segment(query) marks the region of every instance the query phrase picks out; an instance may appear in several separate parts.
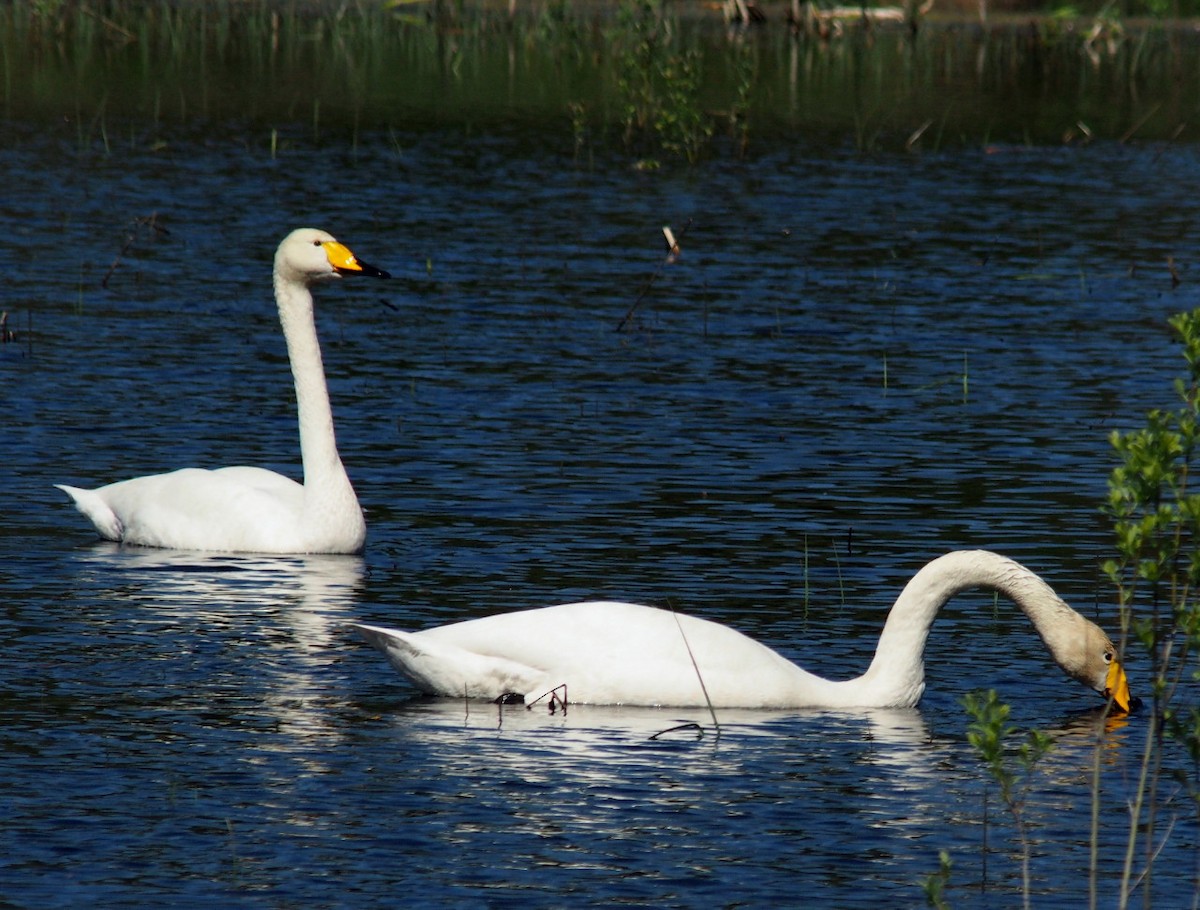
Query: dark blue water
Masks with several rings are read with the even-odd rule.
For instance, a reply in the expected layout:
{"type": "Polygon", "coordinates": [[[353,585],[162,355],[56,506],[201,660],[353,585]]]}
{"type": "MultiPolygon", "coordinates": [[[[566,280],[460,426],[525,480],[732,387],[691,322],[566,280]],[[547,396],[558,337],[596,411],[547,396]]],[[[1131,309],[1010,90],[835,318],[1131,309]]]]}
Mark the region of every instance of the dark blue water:
{"type": "MultiPolygon", "coordinates": [[[[571,709],[567,716],[421,699],[346,627],[358,619],[408,628],[592,596],[665,604],[735,625],[823,675],[854,675],[867,665],[887,606],[921,563],[951,548],[986,546],[1024,561],[1115,633],[1111,593],[1096,566],[1113,551],[1100,506],[1112,460],[1107,433],[1139,426],[1149,407],[1170,406],[1181,361],[1164,319],[1196,304],[1200,164],[1195,147],[1002,148],[920,156],[867,156],[797,145],[680,172],[637,173],[618,160],[573,161],[568,139],[442,132],[291,143],[274,158],[220,130],[148,149],[131,136],[101,146],[7,124],[1,145],[3,305],[18,339],[0,347],[0,480],[6,493],[0,536],[0,761],[0,896],[13,907],[396,905],[918,906],[942,848],[954,858],[948,895],[956,906],[1010,907],[1020,902],[1020,845],[966,738],[961,694],[992,685],[1013,705],[1013,723],[1052,732],[1059,746],[1032,781],[1027,805],[1035,906],[1082,906],[1088,892],[1095,697],[1061,677],[1022,618],[986,593],[960,597],[934,625],[922,708],[897,712],[725,713],[718,738],[705,711],[571,709]],[[343,456],[367,514],[370,538],[363,558],[277,558],[133,551],[101,544],[51,483],[91,485],[186,465],[255,464],[295,474],[299,461],[289,372],[269,287],[270,259],[281,236],[301,224],[326,228],[397,279],[322,288],[319,321],[343,456]],[[682,236],[683,257],[664,267],[663,224],[682,236]],[[681,720],[705,727],[650,740],[681,720]],[[133,225],[153,214],[166,233],[133,225]]],[[[1100,906],[1115,905],[1145,720],[1137,716],[1101,732],[1100,906]]],[[[1154,905],[1185,906],[1194,894],[1197,827],[1183,789],[1161,808],[1154,905]]],[[[1145,695],[1146,661],[1132,656],[1131,685],[1145,695]]]]}

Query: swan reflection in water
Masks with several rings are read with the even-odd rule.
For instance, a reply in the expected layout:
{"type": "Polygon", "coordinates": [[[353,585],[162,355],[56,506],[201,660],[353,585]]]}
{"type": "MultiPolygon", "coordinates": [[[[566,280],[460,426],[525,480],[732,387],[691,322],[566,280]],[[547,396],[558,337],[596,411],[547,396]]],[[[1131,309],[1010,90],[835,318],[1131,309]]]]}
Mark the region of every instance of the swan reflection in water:
{"type": "MultiPolygon", "coordinates": [[[[965,742],[966,713],[948,719],[915,709],[718,709],[719,736],[705,710],[571,705],[566,712],[415,696],[400,702],[373,702],[379,725],[376,733],[400,759],[379,782],[379,797],[401,811],[413,786],[444,800],[497,801],[530,834],[618,832],[628,825],[630,812],[643,819],[671,817],[668,827],[686,838],[689,825],[697,825],[697,838],[714,817],[745,817],[832,855],[840,855],[839,843],[872,840],[876,858],[904,855],[921,843],[945,846],[948,817],[976,820],[986,771],[965,742]]],[[[1067,800],[1086,788],[1098,742],[1106,765],[1118,763],[1124,736],[1105,736],[1106,725],[1128,723],[1128,718],[1110,718],[1102,708],[1073,715],[1044,730],[1061,745],[1039,767],[1037,788],[1067,800]]]]}
{"type": "Polygon", "coordinates": [[[113,572],[109,579],[114,596],[143,598],[153,618],[201,619],[206,627],[226,628],[235,625],[249,612],[260,623],[267,623],[262,630],[272,641],[284,642],[306,654],[341,645],[344,639],[344,626],[358,602],[365,571],[361,557],[337,555],[261,555],[133,547],[103,541],[79,552],[81,561],[93,572],[113,572]]]}
{"type": "MultiPolygon", "coordinates": [[[[360,601],[365,566],[358,556],[312,555],[268,556],[144,548],[102,542],[75,554],[82,564],[80,573],[103,606],[94,612],[96,626],[124,626],[130,658],[147,662],[139,673],[141,681],[161,673],[163,686],[179,686],[180,709],[204,710],[218,723],[227,702],[240,723],[250,716],[256,725],[299,734],[338,734],[320,703],[337,695],[338,669],[346,651],[347,627],[360,601]]],[[[260,741],[263,748],[294,748],[278,736],[260,741]]]]}
{"type": "MultiPolygon", "coordinates": [[[[714,753],[743,748],[743,739],[752,744],[760,737],[775,737],[796,732],[846,737],[869,745],[873,761],[908,769],[915,750],[961,740],[969,719],[964,710],[956,719],[941,717],[936,730],[920,708],[804,709],[716,709],[715,718],[704,709],[658,708],[572,704],[567,709],[450,699],[414,695],[400,702],[374,706],[396,729],[417,735],[487,738],[499,743],[521,743],[525,738],[547,742],[548,732],[567,738],[566,750],[587,750],[591,740],[601,752],[605,741],[636,748],[711,748],[714,753]]],[[[1072,752],[1093,747],[1099,739],[1105,750],[1119,750],[1131,716],[1111,713],[1099,706],[1074,712],[1038,729],[1051,737],[1055,745],[1072,752]]],[[[912,771],[929,770],[924,760],[918,760],[912,771]]]]}

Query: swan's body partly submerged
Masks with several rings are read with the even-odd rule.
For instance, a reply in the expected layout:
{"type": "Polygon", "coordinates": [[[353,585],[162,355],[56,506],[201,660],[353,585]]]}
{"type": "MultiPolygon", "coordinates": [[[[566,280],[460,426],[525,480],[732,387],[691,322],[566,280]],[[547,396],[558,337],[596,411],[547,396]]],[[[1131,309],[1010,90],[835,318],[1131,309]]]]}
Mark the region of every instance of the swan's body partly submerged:
{"type": "Polygon", "coordinates": [[[349,250],[324,231],[301,229],[291,233],[281,242],[274,260],[274,289],[295,383],[304,478],[303,484],[266,469],[241,466],[209,470],[194,468],[126,480],[92,490],[60,485],[104,539],[139,545],[182,549],[273,553],[359,553],[365,541],[366,528],[360,506],[337,451],[331,408],[315,326],[310,284],[348,274],[387,278],[389,274],[357,260],[349,250]]]}
{"type": "Polygon", "coordinates": [[[586,602],[498,615],[413,633],[359,624],[361,634],[422,691],[443,696],[492,699],[520,694],[528,703],[563,685],[569,702],[596,704],[770,708],[915,707],[925,688],[923,654],[929,630],[938,610],[957,593],[976,586],[992,587],[1014,601],[1030,619],[1058,665],[1071,677],[1128,711],[1131,703],[1126,678],[1111,641],[1100,628],[1067,606],[1039,576],[1008,558],[986,551],[957,551],[929,562],[906,586],[887,617],[873,661],[862,677],[835,682],[808,673],[771,649],[724,625],[656,608],[617,602],[586,602]]]}

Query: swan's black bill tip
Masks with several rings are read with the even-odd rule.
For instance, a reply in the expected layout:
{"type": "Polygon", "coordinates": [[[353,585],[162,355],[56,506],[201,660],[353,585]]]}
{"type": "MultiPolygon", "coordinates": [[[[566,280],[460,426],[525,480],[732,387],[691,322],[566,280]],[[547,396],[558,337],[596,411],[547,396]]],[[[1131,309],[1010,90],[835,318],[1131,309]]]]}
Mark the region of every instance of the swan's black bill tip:
{"type": "Polygon", "coordinates": [[[390,273],[386,271],[359,260],[355,260],[354,268],[339,267],[335,267],[338,273],[345,276],[362,276],[374,278],[388,279],[392,277],[390,273]]]}
{"type": "Polygon", "coordinates": [[[360,261],[358,263],[360,270],[359,274],[369,277],[375,278],[388,279],[392,277],[390,273],[386,271],[360,261]]]}

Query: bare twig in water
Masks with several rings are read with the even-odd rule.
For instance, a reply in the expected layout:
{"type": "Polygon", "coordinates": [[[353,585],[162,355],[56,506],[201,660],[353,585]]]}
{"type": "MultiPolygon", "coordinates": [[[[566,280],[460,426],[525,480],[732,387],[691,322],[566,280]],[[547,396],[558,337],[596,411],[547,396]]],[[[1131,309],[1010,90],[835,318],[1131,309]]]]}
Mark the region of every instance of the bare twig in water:
{"type": "Polygon", "coordinates": [[[81,11],[97,20],[111,32],[123,39],[124,43],[131,43],[137,40],[137,36],[111,19],[93,11],[84,6],[81,11]]]}
{"type": "Polygon", "coordinates": [[[122,247],[101,282],[101,287],[106,289],[109,280],[118,267],[122,259],[133,245],[143,227],[148,228],[152,237],[156,234],[169,235],[169,231],[157,222],[157,211],[150,215],[133,219],[130,231],[122,247]]]}
{"type": "MultiPolygon", "coordinates": [[[[497,706],[497,729],[502,728],[503,724],[504,706],[514,704],[524,704],[524,697],[522,694],[513,692],[504,692],[491,702],[497,706]]],[[[464,690],[464,698],[467,694],[464,690]]]]}
{"type": "Polygon", "coordinates": [[[546,692],[529,702],[526,706],[528,710],[532,710],[533,706],[543,699],[549,696],[549,701],[548,706],[550,714],[555,714],[559,707],[565,717],[568,708],[567,687],[565,683],[557,686],[546,692]]]}
{"type": "Polygon", "coordinates": [[[663,230],[664,238],[668,247],[668,253],[647,280],[635,300],[618,325],[617,332],[622,331],[630,323],[638,308],[649,292],[654,283],[667,265],[674,263],[681,254],[680,242],[693,222],[690,218],[680,231],[677,238],[669,226],[664,226],[663,230]]]}
{"type": "Polygon", "coordinates": [[[649,737],[650,741],[658,740],[659,738],[668,734],[685,730],[694,730],[697,734],[697,739],[703,738],[704,732],[704,728],[699,724],[695,722],[686,722],[658,732],[649,737]]]}
{"type": "Polygon", "coordinates": [[[696,674],[716,731],[716,737],[720,737],[720,726],[702,675],[699,667],[683,629],[682,622],[672,606],[671,611],[674,617],[682,639],[696,674]]]}
{"type": "Polygon", "coordinates": [[[1149,120],[1156,114],[1162,106],[1161,102],[1154,105],[1119,138],[1118,142],[1125,145],[1141,128],[1149,120]]]}
{"type": "Polygon", "coordinates": [[[912,151],[924,134],[933,123],[933,119],[928,119],[909,136],[905,143],[905,147],[906,151],[912,151]]]}

